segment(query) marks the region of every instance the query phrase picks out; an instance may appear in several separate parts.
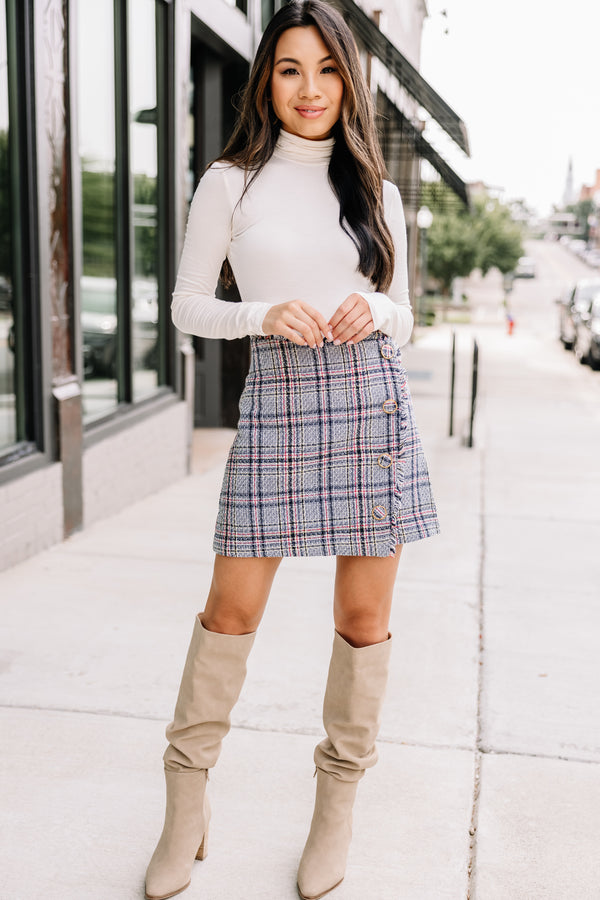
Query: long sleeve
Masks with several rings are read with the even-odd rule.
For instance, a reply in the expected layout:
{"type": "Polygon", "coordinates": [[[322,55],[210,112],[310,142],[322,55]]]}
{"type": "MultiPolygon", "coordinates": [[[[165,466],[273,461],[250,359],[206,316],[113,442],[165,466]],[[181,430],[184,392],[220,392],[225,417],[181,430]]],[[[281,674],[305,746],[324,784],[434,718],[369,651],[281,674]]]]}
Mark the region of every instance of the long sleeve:
{"type": "Polygon", "coordinates": [[[358,291],[368,302],[373,320],[375,330],[379,330],[393,338],[400,347],[407,343],[411,335],[414,323],[409,297],[407,263],[407,241],[406,226],[402,203],[397,187],[389,182],[384,182],[384,206],[386,222],[391,232],[395,250],[395,267],[393,277],[387,293],[358,291]]]}
{"type": "Polygon", "coordinates": [[[173,322],[182,332],[210,338],[234,339],[248,335],[263,335],[262,322],[271,304],[260,302],[234,303],[217,299],[215,293],[222,264],[227,255],[231,239],[231,225],[233,206],[227,187],[227,167],[217,164],[206,171],[198,186],[191,204],[184,244],[171,306],[173,322]]]}

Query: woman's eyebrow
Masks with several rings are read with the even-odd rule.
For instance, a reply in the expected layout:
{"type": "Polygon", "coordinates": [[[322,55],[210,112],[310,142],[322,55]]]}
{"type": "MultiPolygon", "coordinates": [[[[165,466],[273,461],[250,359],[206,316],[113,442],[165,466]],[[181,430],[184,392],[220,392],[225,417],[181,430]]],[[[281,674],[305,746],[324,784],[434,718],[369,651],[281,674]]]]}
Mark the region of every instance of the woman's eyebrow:
{"type": "MultiPolygon", "coordinates": [[[[277,65],[283,62],[293,63],[297,65],[301,65],[300,64],[299,60],[292,58],[282,57],[274,64],[277,65]]],[[[319,65],[328,60],[332,60],[332,56],[329,55],[318,61],[319,65]]]]}

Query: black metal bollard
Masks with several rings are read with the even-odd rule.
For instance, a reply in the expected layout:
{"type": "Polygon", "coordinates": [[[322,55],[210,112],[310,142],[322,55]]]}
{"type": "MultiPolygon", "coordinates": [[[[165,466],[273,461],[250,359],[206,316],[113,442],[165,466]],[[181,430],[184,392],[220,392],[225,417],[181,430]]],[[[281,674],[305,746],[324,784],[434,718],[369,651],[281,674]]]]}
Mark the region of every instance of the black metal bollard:
{"type": "Polygon", "coordinates": [[[452,335],[451,369],[450,386],[450,408],[449,431],[449,436],[453,436],[454,432],[454,404],[455,382],[456,356],[456,334],[453,330],[452,335]]]}
{"type": "Polygon", "coordinates": [[[473,349],[472,378],[471,401],[470,421],[469,428],[469,434],[467,446],[471,448],[473,447],[473,429],[476,407],[476,403],[478,383],[478,376],[479,348],[476,340],[474,340],[473,349]]]}

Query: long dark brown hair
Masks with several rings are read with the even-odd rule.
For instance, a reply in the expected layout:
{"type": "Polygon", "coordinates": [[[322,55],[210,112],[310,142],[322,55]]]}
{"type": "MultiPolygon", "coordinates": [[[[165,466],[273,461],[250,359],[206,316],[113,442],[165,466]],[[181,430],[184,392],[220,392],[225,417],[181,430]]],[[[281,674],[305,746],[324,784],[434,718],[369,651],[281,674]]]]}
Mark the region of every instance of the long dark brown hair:
{"type": "MultiPolygon", "coordinates": [[[[344,84],[341,115],[332,132],[335,142],[328,170],[329,181],[340,203],[340,225],[352,239],[359,253],[358,270],[380,290],[385,292],[393,275],[395,257],[392,238],[384,219],[382,190],[385,167],[376,132],[372,100],[364,78],[356,45],[352,33],[340,14],[323,0],[292,0],[274,15],[264,32],[255,57],[248,82],[241,96],[239,115],[234,131],[220,159],[243,168],[247,175],[246,190],[272,156],[281,129],[268,98],[277,42],[284,31],[294,27],[316,26],[329,50],[344,84]]],[[[222,269],[222,278],[227,284],[232,282],[233,274],[227,260],[222,269]]]]}

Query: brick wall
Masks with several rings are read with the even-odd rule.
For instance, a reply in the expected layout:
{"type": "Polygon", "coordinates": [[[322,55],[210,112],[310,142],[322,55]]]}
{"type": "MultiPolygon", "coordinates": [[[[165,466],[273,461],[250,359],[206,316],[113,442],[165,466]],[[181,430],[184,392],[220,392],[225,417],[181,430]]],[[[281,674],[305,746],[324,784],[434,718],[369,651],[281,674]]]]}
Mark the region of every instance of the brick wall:
{"type": "Polygon", "coordinates": [[[62,540],[63,533],[62,478],[62,467],[60,463],[56,463],[8,483],[0,487],[0,571],[62,540]]]}
{"type": "Polygon", "coordinates": [[[92,446],[85,451],[83,461],[83,500],[84,526],[117,512],[129,504],[136,501],[186,475],[187,469],[187,405],[180,402],[92,446]]]}

